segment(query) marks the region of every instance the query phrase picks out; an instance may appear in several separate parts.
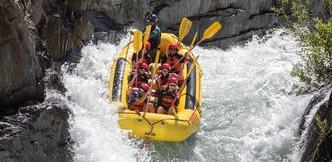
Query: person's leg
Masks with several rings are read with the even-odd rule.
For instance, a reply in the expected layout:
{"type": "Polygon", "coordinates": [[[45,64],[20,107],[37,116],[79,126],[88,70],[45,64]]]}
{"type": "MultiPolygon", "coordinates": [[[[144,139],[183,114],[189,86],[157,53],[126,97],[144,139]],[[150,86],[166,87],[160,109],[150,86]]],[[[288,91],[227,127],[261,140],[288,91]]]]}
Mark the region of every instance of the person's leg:
{"type": "Polygon", "coordinates": [[[159,106],[157,110],[157,113],[162,114],[166,113],[165,112],[163,108],[164,107],[159,106]]]}
{"type": "Polygon", "coordinates": [[[174,107],[170,107],[172,108],[169,108],[168,113],[170,115],[176,115],[176,111],[174,107]]]}
{"type": "Polygon", "coordinates": [[[156,80],[152,80],[152,84],[151,84],[153,89],[156,91],[158,90],[158,85],[156,80]]]}

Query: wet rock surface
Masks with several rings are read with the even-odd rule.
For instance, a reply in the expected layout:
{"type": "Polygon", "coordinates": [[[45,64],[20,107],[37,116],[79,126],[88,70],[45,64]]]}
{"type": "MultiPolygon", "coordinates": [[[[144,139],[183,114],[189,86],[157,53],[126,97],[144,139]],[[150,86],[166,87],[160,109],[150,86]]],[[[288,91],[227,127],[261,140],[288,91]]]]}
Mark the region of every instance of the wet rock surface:
{"type": "Polygon", "coordinates": [[[326,90],[322,90],[322,91],[313,97],[310,102],[302,119],[303,119],[302,123],[300,126],[301,134],[304,136],[302,144],[300,148],[303,152],[301,157],[301,161],[330,161],[332,158],[332,127],[332,97],[331,93],[326,90]],[[309,116],[313,116],[313,118],[309,118],[309,116]]]}
{"type": "MultiPolygon", "coordinates": [[[[224,28],[214,39],[204,42],[207,45],[214,45],[223,48],[240,42],[244,42],[254,34],[264,34],[265,29],[284,24],[282,20],[273,12],[272,8],[276,1],[272,0],[257,0],[253,1],[233,0],[172,0],[168,1],[156,0],[65,0],[0,0],[0,117],[0,161],[70,161],[68,126],[68,118],[70,114],[68,107],[59,99],[54,98],[45,100],[44,89],[54,90],[62,95],[66,90],[61,82],[60,66],[64,63],[68,62],[76,64],[81,59],[80,50],[82,46],[89,42],[94,34],[93,41],[118,41],[117,35],[125,33],[125,27],[131,25],[135,27],[141,27],[144,23],[144,15],[149,11],[153,11],[159,15],[160,25],[164,31],[176,33],[182,17],[187,17],[193,21],[193,28],[186,39],[188,43],[196,30],[201,35],[204,28],[212,22],[217,20],[222,22],[224,28]]],[[[331,137],[330,132],[331,118],[330,106],[329,102],[318,111],[316,120],[308,127],[311,133],[308,137],[309,146],[303,159],[321,158],[319,159],[329,158],[331,154],[331,137]]],[[[322,0],[316,1],[310,0],[311,14],[326,16],[322,0]]]]}
{"type": "Polygon", "coordinates": [[[37,54],[35,49],[36,45],[36,29],[31,25],[32,21],[25,13],[20,5],[11,0],[2,0],[0,3],[0,72],[0,109],[6,107],[15,107],[19,103],[21,103],[27,100],[43,100],[44,96],[43,85],[42,81],[43,75],[42,68],[39,63],[37,54]]]}
{"type": "MultiPolygon", "coordinates": [[[[45,69],[50,67],[52,61],[63,61],[68,53],[76,52],[83,45],[92,38],[92,34],[96,32],[105,32],[116,31],[117,34],[124,34],[123,30],[125,26],[132,25],[136,27],[141,27],[144,23],[144,15],[149,11],[153,11],[159,15],[159,23],[164,31],[176,33],[182,17],[187,17],[193,21],[193,26],[191,31],[184,41],[190,42],[196,30],[200,36],[205,28],[214,21],[220,21],[223,25],[223,29],[212,39],[202,43],[206,45],[213,45],[224,48],[234,44],[243,43],[254,34],[260,35],[265,33],[265,29],[281,25],[282,21],[272,9],[276,2],[273,0],[260,0],[252,1],[232,0],[228,1],[222,0],[199,0],[195,1],[185,0],[173,0],[169,1],[153,0],[130,0],[126,1],[114,0],[62,0],[64,1],[50,0],[45,1],[37,0],[24,0],[20,1],[8,0],[4,0],[0,2],[0,18],[1,23],[0,28],[1,37],[0,40],[0,49],[2,52],[0,62],[1,69],[0,73],[2,77],[0,80],[0,105],[6,105],[15,104],[33,99],[41,101],[44,97],[42,80],[45,69]]],[[[325,15],[323,1],[316,2],[310,1],[311,13],[315,15],[325,15]]]]}
{"type": "Polygon", "coordinates": [[[18,113],[6,116],[1,116],[0,125],[0,157],[1,161],[11,161],[15,162],[32,161],[71,161],[69,147],[70,138],[69,140],[68,128],[69,108],[59,99],[47,99],[46,101],[40,104],[22,107],[18,109],[18,113]]]}

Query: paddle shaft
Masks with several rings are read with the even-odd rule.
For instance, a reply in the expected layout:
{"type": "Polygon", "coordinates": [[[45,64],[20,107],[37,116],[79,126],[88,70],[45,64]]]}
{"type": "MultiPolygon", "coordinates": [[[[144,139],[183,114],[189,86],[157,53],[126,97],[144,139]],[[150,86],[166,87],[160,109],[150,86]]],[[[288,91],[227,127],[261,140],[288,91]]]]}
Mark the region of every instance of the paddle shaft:
{"type": "Polygon", "coordinates": [[[198,58],[199,58],[199,54],[194,60],[194,61],[190,66],[189,71],[185,79],[184,78],[184,82],[181,86],[174,101],[172,102],[172,106],[170,107],[173,107],[177,99],[179,99],[180,95],[181,94],[183,90],[186,85],[191,73],[192,73],[192,72],[194,68],[198,58]]]}
{"type": "Polygon", "coordinates": [[[147,26],[146,27],[143,40],[143,44],[142,57],[141,59],[144,60],[144,55],[146,51],[145,47],[146,49],[146,42],[149,40],[151,31],[151,25],[149,25],[147,26]]]}

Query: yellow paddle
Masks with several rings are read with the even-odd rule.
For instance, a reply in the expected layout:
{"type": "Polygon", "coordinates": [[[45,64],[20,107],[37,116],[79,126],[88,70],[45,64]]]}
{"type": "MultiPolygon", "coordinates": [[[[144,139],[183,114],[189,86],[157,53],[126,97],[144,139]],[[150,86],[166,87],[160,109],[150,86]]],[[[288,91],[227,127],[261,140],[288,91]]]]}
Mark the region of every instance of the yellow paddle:
{"type": "MultiPolygon", "coordinates": [[[[222,28],[222,25],[217,21],[216,21],[211,25],[204,31],[203,36],[200,41],[199,41],[194,45],[193,45],[196,39],[196,35],[197,36],[195,33],[194,40],[193,38],[192,43],[189,49],[180,59],[180,60],[184,59],[187,55],[190,55],[190,52],[198,45],[203,41],[212,37],[222,28]]],[[[172,67],[173,68],[177,66],[180,61],[177,64],[172,67]]],[[[193,57],[192,55],[191,57],[193,57]]]]}
{"type": "MultiPolygon", "coordinates": [[[[220,23],[216,21],[217,22],[215,22],[206,29],[203,34],[203,38],[193,46],[192,47],[194,40],[195,42],[196,37],[196,33],[195,35],[190,48],[187,52],[183,57],[185,57],[185,55],[190,53],[192,49],[202,42],[202,41],[210,38],[214,36],[221,28],[222,27],[220,23]]],[[[197,64],[197,60],[199,56],[198,54],[198,56],[193,58],[193,62],[190,67],[186,77],[185,80],[186,81],[191,73],[193,69],[195,64],[197,64]]],[[[183,85],[180,90],[180,93],[184,87],[183,85]]]]}
{"type": "Polygon", "coordinates": [[[215,35],[222,27],[222,25],[217,21],[216,21],[206,29],[203,34],[203,38],[202,39],[204,40],[209,39],[215,35]]]}
{"type": "Polygon", "coordinates": [[[160,51],[158,48],[157,51],[154,64],[153,67],[153,74],[156,74],[157,73],[157,69],[159,68],[157,68],[159,60],[160,55],[160,51]]]}
{"type": "Polygon", "coordinates": [[[196,32],[192,41],[190,47],[194,47],[193,46],[196,40],[198,32],[196,32]]]}
{"type": "MultiPolygon", "coordinates": [[[[217,21],[216,21],[211,25],[204,31],[203,36],[200,41],[199,41],[193,46],[188,50],[189,53],[192,49],[203,41],[207,39],[209,39],[215,35],[222,27],[222,25],[217,21]]],[[[196,39],[195,37],[194,39],[196,39]]]]}
{"type": "MultiPolygon", "coordinates": [[[[195,59],[194,57],[194,62],[190,65],[189,70],[189,71],[186,76],[183,83],[179,89],[179,91],[178,91],[175,99],[172,103],[172,106],[170,107],[173,107],[177,99],[179,99],[179,98],[187,83],[187,81],[190,75],[194,68],[197,61],[199,57],[198,55],[195,59]]],[[[177,118],[176,112],[175,115],[177,118]]]]}
{"type": "Polygon", "coordinates": [[[184,82],[181,87],[179,91],[179,96],[187,83],[187,81],[189,77],[195,66],[195,64],[196,64],[199,57],[199,54],[198,56],[194,58],[194,62],[190,65],[189,70],[184,80],[184,82]]]}
{"type": "Polygon", "coordinates": [[[146,26],[146,28],[144,34],[144,41],[143,44],[144,42],[143,47],[147,46],[146,45],[146,43],[149,39],[151,30],[151,25],[150,25],[146,26]]]}
{"type": "Polygon", "coordinates": [[[142,60],[144,60],[144,55],[145,53],[146,41],[147,43],[150,37],[151,27],[151,25],[150,25],[146,26],[146,28],[144,34],[143,46],[142,55],[142,60]]]}
{"type": "Polygon", "coordinates": [[[129,87],[130,85],[131,87],[134,82],[135,79],[136,82],[135,83],[137,86],[137,79],[136,79],[138,72],[138,56],[139,52],[142,48],[142,32],[140,31],[135,31],[134,34],[134,38],[133,47],[136,54],[135,68],[136,70],[135,69],[135,74],[132,81],[129,83],[129,87]]]}
{"type": "Polygon", "coordinates": [[[142,47],[142,32],[140,31],[135,31],[134,34],[134,38],[133,47],[136,54],[138,55],[138,54],[142,47]]]}
{"type": "MultiPolygon", "coordinates": [[[[177,44],[184,39],[184,38],[189,32],[191,28],[192,24],[192,22],[188,19],[185,17],[183,17],[181,21],[181,23],[179,27],[179,39],[177,44]]],[[[153,69],[153,74],[156,74],[157,72],[157,67],[159,60],[160,55],[160,51],[158,49],[157,51],[155,61],[153,69]]]]}
{"type": "Polygon", "coordinates": [[[192,22],[188,19],[185,17],[183,17],[179,28],[179,41],[182,41],[184,38],[189,32],[191,28],[192,24],[192,22]]]}

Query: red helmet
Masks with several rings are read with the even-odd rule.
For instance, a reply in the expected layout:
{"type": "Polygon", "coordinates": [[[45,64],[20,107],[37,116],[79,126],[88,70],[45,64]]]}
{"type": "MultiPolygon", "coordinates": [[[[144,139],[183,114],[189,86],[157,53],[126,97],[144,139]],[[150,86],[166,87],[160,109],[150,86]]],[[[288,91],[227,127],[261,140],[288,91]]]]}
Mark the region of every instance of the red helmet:
{"type": "Polygon", "coordinates": [[[146,93],[150,88],[150,86],[148,84],[144,83],[142,83],[141,86],[141,87],[146,93]]]}
{"type": "Polygon", "coordinates": [[[176,49],[177,50],[178,49],[178,45],[174,44],[170,44],[172,45],[169,45],[168,49],[171,50],[175,50],[176,49]]]}
{"type": "Polygon", "coordinates": [[[162,71],[164,69],[170,70],[171,68],[170,64],[166,63],[165,63],[164,64],[163,63],[161,67],[162,71]]]}
{"type": "Polygon", "coordinates": [[[148,70],[148,65],[144,62],[143,62],[140,67],[141,68],[145,70],[148,70]]]}
{"type": "Polygon", "coordinates": [[[151,46],[150,42],[146,42],[146,44],[145,49],[149,50],[151,47],[151,46]]]}
{"type": "Polygon", "coordinates": [[[171,78],[168,78],[167,82],[170,83],[172,83],[177,84],[177,80],[178,82],[177,78],[173,77],[169,77],[171,78]]]}

